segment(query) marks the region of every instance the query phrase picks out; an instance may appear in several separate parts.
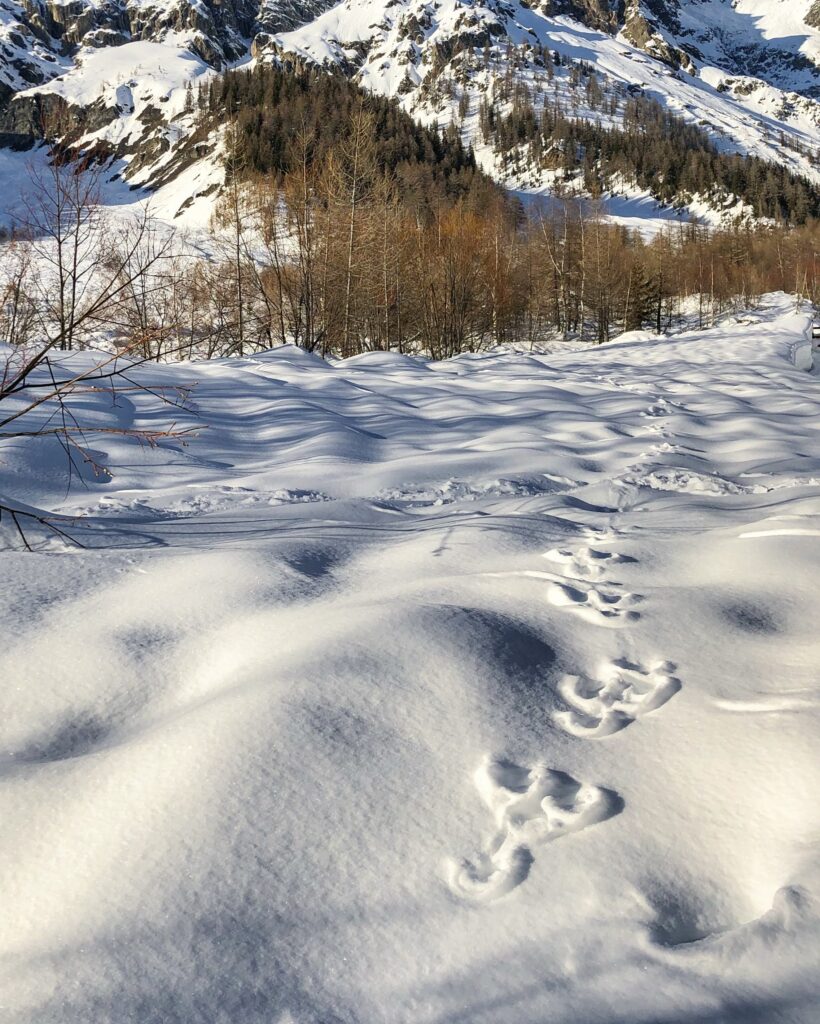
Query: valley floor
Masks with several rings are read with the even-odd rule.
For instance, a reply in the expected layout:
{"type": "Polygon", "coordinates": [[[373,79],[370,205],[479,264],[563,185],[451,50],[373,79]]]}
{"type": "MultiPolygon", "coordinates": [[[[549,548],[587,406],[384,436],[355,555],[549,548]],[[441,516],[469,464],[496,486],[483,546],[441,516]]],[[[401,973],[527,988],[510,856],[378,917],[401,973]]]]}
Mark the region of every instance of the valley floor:
{"type": "Polygon", "coordinates": [[[563,1024],[817,1024],[820,941],[820,650],[816,617],[820,560],[820,384],[810,370],[809,318],[780,296],[764,308],[731,324],[671,339],[637,336],[581,353],[468,355],[441,364],[376,353],[333,364],[290,348],[238,360],[142,367],[137,374],[154,388],[195,384],[185,410],[171,412],[150,394],[86,396],[77,412],[89,426],[194,426],[197,436],[145,449],[115,435],[89,434],[108,471],[67,492],[61,452],[45,438],[3,446],[0,492],[39,507],[88,518],[64,524],[86,547],[37,533],[34,555],[20,551],[11,524],[2,524],[0,692],[0,1020],[16,1024],[563,1024]]]}

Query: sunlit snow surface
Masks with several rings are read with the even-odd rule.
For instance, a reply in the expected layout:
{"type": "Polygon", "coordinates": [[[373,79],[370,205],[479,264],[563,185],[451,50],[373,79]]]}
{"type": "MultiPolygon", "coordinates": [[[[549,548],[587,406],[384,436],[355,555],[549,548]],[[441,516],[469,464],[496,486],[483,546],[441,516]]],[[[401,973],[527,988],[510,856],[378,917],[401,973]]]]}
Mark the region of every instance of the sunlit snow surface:
{"type": "Polygon", "coordinates": [[[137,369],[152,388],[196,383],[187,411],[167,410],[151,395],[85,396],[76,413],[89,426],[198,427],[198,437],[150,449],[90,431],[97,461],[110,469],[67,495],[59,452],[46,441],[6,444],[0,454],[0,491],[30,505],[90,515],[73,529],[84,551],[34,532],[35,555],[16,551],[13,527],[3,520],[0,688],[1,1019],[20,1024],[138,1021],[142,1024],[679,1024],[817,1022],[820,928],[817,581],[820,576],[820,385],[810,369],[807,317],[775,298],[742,321],[671,340],[638,335],[596,350],[549,355],[481,354],[438,363],[375,353],[332,365],[289,348],[243,359],[137,369]]]}

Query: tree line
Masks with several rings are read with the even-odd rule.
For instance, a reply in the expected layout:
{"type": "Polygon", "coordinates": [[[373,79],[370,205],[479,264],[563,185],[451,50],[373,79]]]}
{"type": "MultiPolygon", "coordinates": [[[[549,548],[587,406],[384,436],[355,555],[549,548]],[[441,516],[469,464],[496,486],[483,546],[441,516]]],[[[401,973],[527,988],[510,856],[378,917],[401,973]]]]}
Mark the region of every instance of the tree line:
{"type": "Polygon", "coordinates": [[[680,321],[684,307],[696,303],[700,324],[711,322],[734,303],[749,305],[763,292],[780,289],[817,299],[816,221],[799,228],[737,224],[734,228],[715,232],[694,223],[677,223],[651,240],[608,221],[599,203],[570,197],[552,199],[548,205],[527,210],[496,188],[475,190],[457,198],[442,192],[422,207],[406,196],[400,176],[380,159],[374,113],[355,107],[344,135],[317,159],[309,130],[295,132],[281,176],[250,173],[235,159],[228,167],[229,188],[217,210],[216,225],[227,247],[221,285],[235,296],[243,294],[246,306],[236,330],[240,348],[292,342],[311,350],[348,356],[371,349],[424,353],[438,359],[506,342],[533,345],[555,335],[604,342],[619,332],[643,328],[665,331],[680,321]]]}
{"type": "MultiPolygon", "coordinates": [[[[209,242],[188,247],[145,213],[127,222],[102,206],[98,190],[106,167],[57,154],[47,170],[33,176],[27,221],[6,248],[0,266],[0,339],[15,345],[70,349],[104,342],[151,359],[239,355],[289,342],[319,353],[345,356],[376,349],[442,358],[499,344],[536,345],[559,336],[603,343],[621,332],[642,328],[660,332],[676,327],[693,308],[701,325],[708,325],[729,308],[748,306],[766,291],[781,290],[820,300],[820,223],[811,219],[799,227],[741,224],[715,232],[695,223],[675,223],[651,239],[607,221],[600,203],[559,194],[543,205],[525,209],[473,170],[470,187],[451,189],[444,169],[423,202],[406,190],[402,169],[409,161],[387,161],[377,112],[360,102],[349,108],[345,128],[318,145],[314,126],[307,121],[292,128],[276,170],[260,170],[248,156],[239,117],[225,128],[226,184],[215,210],[209,242]]],[[[470,153],[458,149],[449,164],[457,176],[470,167],[470,153]]]]}

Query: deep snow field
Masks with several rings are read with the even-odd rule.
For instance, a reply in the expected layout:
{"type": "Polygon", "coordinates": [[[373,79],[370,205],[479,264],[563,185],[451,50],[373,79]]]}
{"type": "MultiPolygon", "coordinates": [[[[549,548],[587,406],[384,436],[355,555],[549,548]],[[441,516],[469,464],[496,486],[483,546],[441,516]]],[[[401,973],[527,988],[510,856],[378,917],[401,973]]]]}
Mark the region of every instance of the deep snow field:
{"type": "Polygon", "coordinates": [[[74,408],[108,473],[70,488],[56,443],[43,439],[6,443],[0,451],[0,493],[34,506],[89,518],[61,523],[87,547],[32,531],[33,555],[21,551],[10,522],[2,525],[0,609],[0,1021],[18,1024],[810,1024],[820,1021],[820,652],[817,623],[820,570],[820,382],[810,371],[809,317],[782,295],[740,321],[670,339],[639,335],[592,350],[544,355],[489,353],[438,363],[376,353],[333,364],[290,348],[242,359],[142,367],[134,372],[154,388],[195,384],[186,410],[169,409],[150,394],[86,395],[74,408]],[[150,449],[92,428],[172,423],[199,433],[150,449]]]}

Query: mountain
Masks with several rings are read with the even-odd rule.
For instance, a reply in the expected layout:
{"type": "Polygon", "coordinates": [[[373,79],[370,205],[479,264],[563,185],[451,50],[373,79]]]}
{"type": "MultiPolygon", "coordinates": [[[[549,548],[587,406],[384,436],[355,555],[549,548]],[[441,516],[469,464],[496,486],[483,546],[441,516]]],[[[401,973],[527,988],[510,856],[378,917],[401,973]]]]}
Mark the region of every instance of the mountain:
{"type": "MultiPolygon", "coordinates": [[[[619,124],[625,98],[639,96],[654,101],[687,124],[702,129],[719,151],[756,156],[820,184],[820,2],[809,0],[505,0],[344,0],[333,7],[325,0],[191,0],[0,0],[0,144],[20,148],[49,133],[102,146],[125,161],[123,173],[132,183],[157,184],[191,164],[191,146],[183,162],[176,154],[197,132],[191,108],[191,88],[230,67],[263,60],[288,68],[322,67],[345,74],[371,91],[395,98],[403,108],[425,123],[457,126],[463,142],[473,144],[480,164],[506,186],[537,193],[555,185],[554,168],[532,164],[523,149],[515,154],[481,132],[480,109],[489,102],[501,114],[524,94],[537,113],[549,102],[569,117],[609,126],[619,124]]],[[[218,146],[218,138],[199,140],[199,157],[210,156],[218,146]]]]}
{"type": "Polygon", "coordinates": [[[628,7],[623,29],[624,37],[645,50],[663,58],[665,53],[696,69],[708,65],[745,78],[751,73],[775,87],[820,99],[820,38],[809,30],[820,27],[820,5],[807,0],[713,0],[697,2],[681,0],[634,0],[628,7]]]}
{"type": "Polygon", "coordinates": [[[549,81],[549,93],[558,94],[573,113],[595,119],[601,115],[573,92],[573,66],[591,65],[602,85],[643,91],[689,121],[705,128],[722,149],[754,154],[820,180],[814,161],[820,116],[820,32],[809,23],[809,3],[798,0],[737,0],[735,7],[725,0],[632,0],[624,6],[601,0],[486,0],[482,2],[403,0],[386,5],[380,0],[345,0],[310,23],[277,36],[269,48],[283,57],[340,67],[374,90],[399,97],[403,105],[420,116],[447,120],[464,94],[474,98],[493,90],[494,83],[511,77],[532,87],[544,77],[544,51],[560,54],[564,70],[549,81]],[[790,144],[811,152],[805,156],[789,148],[790,144]]]}
{"type": "Polygon", "coordinates": [[[0,127],[6,144],[24,142],[27,137],[41,135],[42,108],[47,96],[61,95],[74,109],[76,127],[96,131],[123,114],[132,113],[133,96],[129,99],[124,90],[153,91],[161,102],[168,102],[167,92],[181,87],[208,68],[219,69],[248,57],[250,42],[258,32],[277,32],[305,22],[329,6],[327,0],[236,0],[64,0],[0,0],[0,127]]]}

